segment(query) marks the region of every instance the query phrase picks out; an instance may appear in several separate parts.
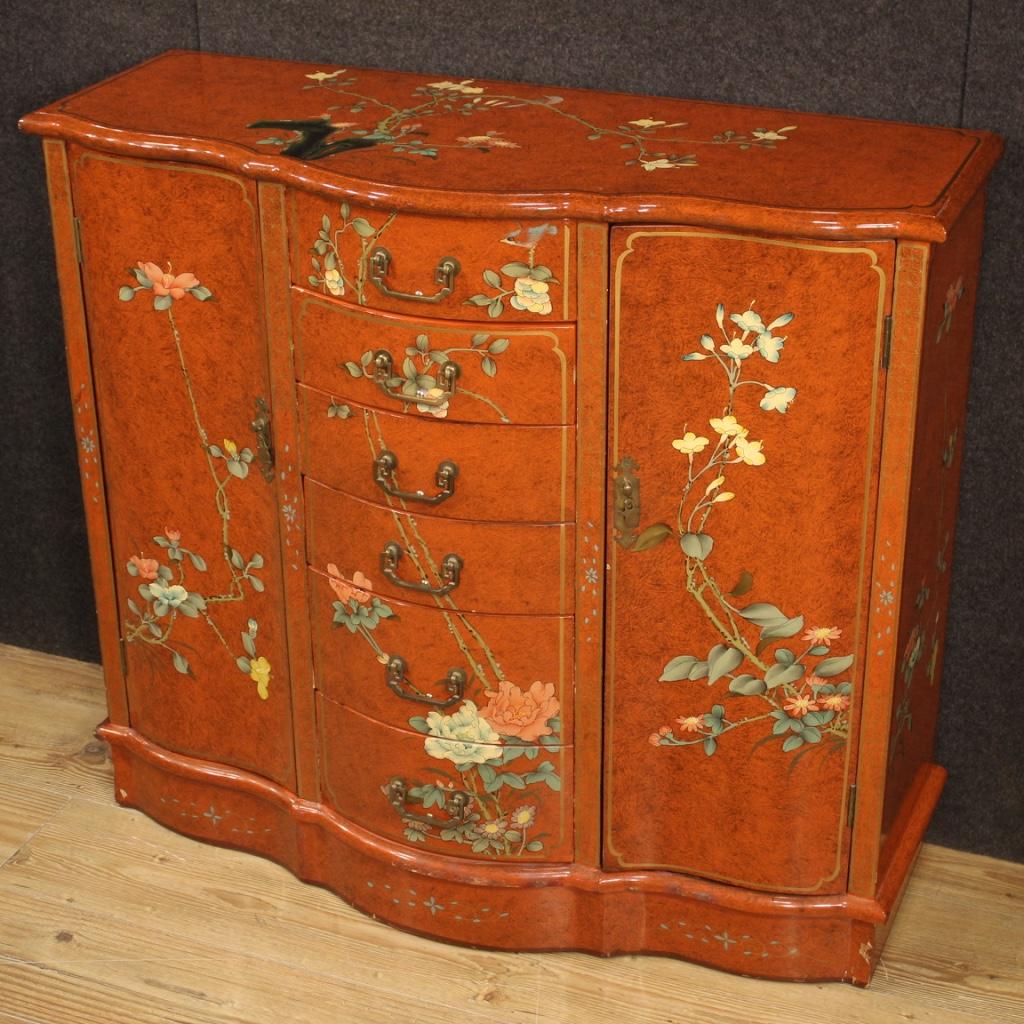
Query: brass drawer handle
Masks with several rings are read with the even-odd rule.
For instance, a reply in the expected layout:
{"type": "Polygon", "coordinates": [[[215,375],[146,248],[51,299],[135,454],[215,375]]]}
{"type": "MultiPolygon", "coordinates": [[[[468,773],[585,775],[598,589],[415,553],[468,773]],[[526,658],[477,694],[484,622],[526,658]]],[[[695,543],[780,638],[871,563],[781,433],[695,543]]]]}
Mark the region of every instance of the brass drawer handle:
{"type": "Polygon", "coordinates": [[[455,483],[458,472],[457,464],[449,460],[444,460],[438,465],[435,476],[435,482],[440,491],[433,495],[426,495],[422,492],[409,492],[400,490],[393,481],[398,465],[398,456],[387,450],[383,450],[374,461],[374,479],[378,486],[388,495],[407,501],[414,501],[429,505],[438,505],[452,496],[455,492],[455,483]]]}
{"type": "Polygon", "coordinates": [[[630,547],[636,538],[636,532],[640,524],[641,514],[639,481],[634,472],[637,464],[627,456],[615,467],[614,488],[614,528],[620,534],[616,539],[625,547],[630,547]]]}
{"type": "Polygon", "coordinates": [[[434,689],[445,688],[448,693],[448,697],[435,697],[421,692],[412,684],[407,682],[408,664],[399,654],[390,657],[385,667],[385,674],[387,685],[396,695],[404,699],[425,704],[439,708],[446,708],[459,701],[463,698],[468,679],[466,671],[457,667],[451,668],[443,679],[434,684],[434,689]],[[411,686],[415,693],[405,692],[404,685],[411,686]]]}
{"type": "Polygon", "coordinates": [[[439,596],[444,596],[456,588],[460,582],[463,561],[457,554],[447,553],[442,559],[440,573],[443,583],[436,587],[426,581],[412,582],[401,579],[397,574],[397,567],[403,553],[400,544],[394,541],[387,541],[380,555],[380,565],[383,575],[395,585],[399,587],[439,596]]]}
{"type": "Polygon", "coordinates": [[[390,804],[401,818],[432,826],[463,822],[469,815],[474,798],[470,793],[460,790],[446,791],[440,807],[451,815],[451,819],[437,818],[430,815],[418,814],[407,809],[405,805],[408,795],[409,787],[405,780],[395,776],[382,789],[390,804]]]}
{"type": "Polygon", "coordinates": [[[255,415],[250,426],[256,437],[257,445],[256,460],[262,475],[267,482],[272,482],[274,478],[274,454],[271,427],[271,417],[269,408],[265,399],[258,396],[255,400],[255,415]]]}
{"type": "Polygon", "coordinates": [[[392,257],[386,248],[379,246],[370,253],[370,280],[384,295],[405,300],[429,303],[439,303],[452,292],[455,278],[460,271],[460,264],[454,257],[446,256],[440,260],[435,270],[435,283],[442,287],[434,294],[429,296],[416,293],[408,293],[394,290],[387,285],[385,279],[390,269],[392,257]]]}
{"type": "Polygon", "coordinates": [[[438,368],[436,374],[437,386],[429,389],[420,386],[416,376],[404,377],[395,374],[392,354],[385,350],[377,350],[373,357],[373,380],[386,395],[404,403],[414,403],[430,407],[441,407],[454,398],[456,381],[460,374],[460,366],[451,359],[438,368]]]}

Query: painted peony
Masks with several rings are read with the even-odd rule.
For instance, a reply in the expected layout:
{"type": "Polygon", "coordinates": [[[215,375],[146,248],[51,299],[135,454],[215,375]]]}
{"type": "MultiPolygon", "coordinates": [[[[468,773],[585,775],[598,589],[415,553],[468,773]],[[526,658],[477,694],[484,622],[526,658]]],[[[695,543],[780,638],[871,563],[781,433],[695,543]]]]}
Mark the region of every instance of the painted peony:
{"type": "Polygon", "coordinates": [[[331,588],[343,603],[353,599],[360,604],[366,604],[371,600],[372,582],[360,571],[355,572],[351,581],[344,578],[335,563],[329,563],[327,569],[331,588]]]}
{"type": "Polygon", "coordinates": [[[495,745],[500,743],[500,737],[487,720],[481,716],[475,703],[467,700],[454,715],[444,715],[436,711],[429,712],[425,719],[428,731],[424,744],[425,753],[435,758],[448,760],[459,766],[481,764],[501,753],[495,745]]]}
{"type": "Polygon", "coordinates": [[[140,577],[145,580],[152,581],[157,579],[157,572],[159,565],[158,560],[133,555],[129,560],[130,564],[135,567],[140,577]]]}
{"type": "Polygon", "coordinates": [[[161,270],[155,263],[139,261],[138,267],[151,283],[154,294],[158,296],[170,295],[174,299],[182,299],[189,289],[199,286],[199,280],[193,273],[184,273],[176,275],[161,270]]]}
{"type": "Polygon", "coordinates": [[[502,735],[515,737],[525,742],[535,742],[540,736],[551,735],[553,731],[548,724],[548,720],[558,715],[560,706],[555,694],[555,685],[535,681],[525,693],[514,683],[505,680],[500,682],[498,692],[490,694],[487,705],[481,709],[480,714],[502,735]]]}

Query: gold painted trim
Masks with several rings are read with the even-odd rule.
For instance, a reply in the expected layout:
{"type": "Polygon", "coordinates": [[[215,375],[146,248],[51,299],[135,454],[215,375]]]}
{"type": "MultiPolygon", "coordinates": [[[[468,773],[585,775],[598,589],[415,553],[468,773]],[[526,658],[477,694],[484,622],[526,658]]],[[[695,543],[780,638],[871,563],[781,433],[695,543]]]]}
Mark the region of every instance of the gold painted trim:
{"type": "MultiPolygon", "coordinates": [[[[861,526],[861,545],[858,562],[858,585],[855,627],[861,652],[860,685],[854,687],[858,724],[867,659],[866,612],[864,607],[865,567],[868,556],[869,532],[873,523],[872,478],[879,393],[880,354],[885,332],[885,311],[889,295],[887,271],[879,263],[879,251],[873,247],[790,241],[729,232],[693,230],[640,230],[629,234],[615,264],[612,385],[612,464],[619,463],[619,400],[622,267],[627,256],[634,252],[633,241],[641,237],[716,238],[808,251],[867,255],[871,261],[869,268],[878,274],[879,282],[867,447],[861,526]]],[[[768,886],[679,865],[625,861],[612,840],[613,786],[608,784],[605,800],[605,846],[622,867],[670,870],[769,892],[814,893],[841,873],[846,848],[848,785],[850,762],[855,744],[852,735],[845,744],[835,866],[831,873],[810,887],[768,886]]],[[[616,677],[615,665],[618,546],[612,543],[606,627],[606,678],[608,690],[607,705],[611,708],[614,697],[616,677]]],[[[613,779],[613,735],[614,711],[606,719],[606,779],[613,779]]],[[[895,257],[895,243],[881,240],[878,247],[891,246],[895,257]]]]}

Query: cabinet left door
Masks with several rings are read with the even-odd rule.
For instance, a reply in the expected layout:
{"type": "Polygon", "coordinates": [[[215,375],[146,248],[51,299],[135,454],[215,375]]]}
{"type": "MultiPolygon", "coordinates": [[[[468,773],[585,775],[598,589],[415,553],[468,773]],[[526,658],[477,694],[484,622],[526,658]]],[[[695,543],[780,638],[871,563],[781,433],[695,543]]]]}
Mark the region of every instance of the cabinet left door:
{"type": "Polygon", "coordinates": [[[265,433],[253,427],[269,419],[270,382],[262,308],[260,245],[256,187],[252,182],[208,168],[121,158],[73,147],[69,150],[75,211],[80,223],[82,274],[118,607],[99,611],[119,620],[125,658],[130,724],[141,735],[167,749],[252,771],[292,788],[295,778],[276,487],[265,433]]]}

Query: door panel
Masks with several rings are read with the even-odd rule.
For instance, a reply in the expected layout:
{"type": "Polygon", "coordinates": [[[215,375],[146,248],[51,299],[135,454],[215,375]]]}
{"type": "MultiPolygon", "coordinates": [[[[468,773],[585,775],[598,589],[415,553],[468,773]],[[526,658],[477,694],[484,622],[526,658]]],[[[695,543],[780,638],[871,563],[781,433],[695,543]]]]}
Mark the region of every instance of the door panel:
{"type": "Polygon", "coordinates": [[[202,168],[134,161],[77,150],[73,155],[73,188],[81,222],[83,275],[123,635],[131,725],[150,740],[175,751],[249,769],[291,787],[294,777],[275,487],[261,474],[258,442],[251,429],[257,397],[270,398],[261,312],[255,185],[232,176],[202,168]]]}
{"type": "Polygon", "coordinates": [[[842,891],[845,879],[846,805],[864,630],[865,580],[873,500],[871,480],[877,453],[878,371],[893,256],[891,243],[856,246],[767,239],[686,228],[613,229],[613,311],[610,452],[610,583],[607,638],[605,863],[609,868],[666,868],[755,888],[800,892],[842,891]]]}

